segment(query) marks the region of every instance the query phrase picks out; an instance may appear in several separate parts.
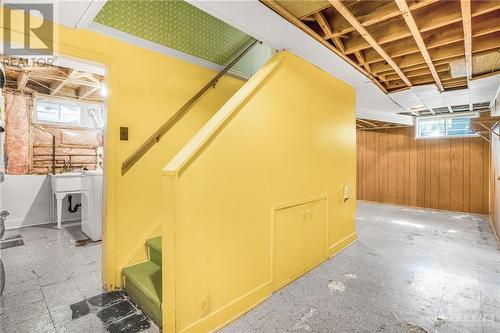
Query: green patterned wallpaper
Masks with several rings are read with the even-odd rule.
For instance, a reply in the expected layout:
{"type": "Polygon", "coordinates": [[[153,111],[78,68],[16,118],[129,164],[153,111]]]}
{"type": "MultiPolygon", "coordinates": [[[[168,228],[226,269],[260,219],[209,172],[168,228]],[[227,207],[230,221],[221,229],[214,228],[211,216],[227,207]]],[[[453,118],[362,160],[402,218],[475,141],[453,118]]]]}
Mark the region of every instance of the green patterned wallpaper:
{"type": "MultiPolygon", "coordinates": [[[[253,38],[182,0],[109,0],[95,18],[95,22],[180,51],[224,66],[251,42],[253,38]]],[[[235,66],[235,70],[251,75],[269,59],[273,51],[268,45],[261,45],[256,47],[235,66]]]]}

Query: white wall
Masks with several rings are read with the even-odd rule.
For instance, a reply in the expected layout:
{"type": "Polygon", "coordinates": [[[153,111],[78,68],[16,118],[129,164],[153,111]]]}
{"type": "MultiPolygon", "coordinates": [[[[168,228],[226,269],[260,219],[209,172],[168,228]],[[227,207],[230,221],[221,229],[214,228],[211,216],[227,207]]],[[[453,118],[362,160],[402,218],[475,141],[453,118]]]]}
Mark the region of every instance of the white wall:
{"type": "MultiPolygon", "coordinates": [[[[0,188],[2,201],[0,207],[5,210],[9,211],[10,214],[6,221],[6,229],[10,229],[35,225],[53,223],[52,210],[52,194],[50,186],[50,177],[41,175],[6,175],[5,181],[0,188]]],[[[81,217],[81,208],[75,213],[69,213],[68,208],[67,196],[63,202],[63,221],[78,219],[81,217]]],[[[80,202],[80,194],[73,194],[73,205],[80,202]]]]}

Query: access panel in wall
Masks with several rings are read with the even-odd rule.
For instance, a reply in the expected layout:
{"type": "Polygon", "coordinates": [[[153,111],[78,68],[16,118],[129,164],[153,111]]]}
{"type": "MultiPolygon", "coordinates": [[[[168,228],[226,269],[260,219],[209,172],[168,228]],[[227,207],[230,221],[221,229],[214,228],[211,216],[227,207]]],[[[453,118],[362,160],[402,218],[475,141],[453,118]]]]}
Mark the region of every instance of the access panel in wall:
{"type": "Polygon", "coordinates": [[[277,290],[300,276],[326,259],[326,253],[327,243],[326,239],[327,231],[327,202],[326,197],[307,200],[293,204],[279,206],[275,208],[274,213],[274,289],[277,290]]]}

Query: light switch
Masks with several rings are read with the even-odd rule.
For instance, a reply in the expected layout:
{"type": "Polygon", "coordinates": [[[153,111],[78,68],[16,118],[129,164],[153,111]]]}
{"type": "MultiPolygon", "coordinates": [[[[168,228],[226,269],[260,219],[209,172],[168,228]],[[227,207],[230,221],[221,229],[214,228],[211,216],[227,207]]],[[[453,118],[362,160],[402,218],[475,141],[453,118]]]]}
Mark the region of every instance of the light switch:
{"type": "Polygon", "coordinates": [[[120,140],[123,141],[128,141],[128,127],[120,127],[120,140]]]}

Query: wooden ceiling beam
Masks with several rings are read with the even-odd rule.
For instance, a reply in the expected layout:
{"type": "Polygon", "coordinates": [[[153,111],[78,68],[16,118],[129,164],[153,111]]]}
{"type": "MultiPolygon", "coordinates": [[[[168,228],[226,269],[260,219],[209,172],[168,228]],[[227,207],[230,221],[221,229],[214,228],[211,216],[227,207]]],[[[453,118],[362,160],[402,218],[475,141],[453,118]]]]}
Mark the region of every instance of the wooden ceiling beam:
{"type": "Polygon", "coordinates": [[[56,95],[65,85],[68,81],[70,79],[74,76],[76,76],[78,72],[75,70],[70,70],[68,73],[67,77],[55,84],[51,85],[51,89],[50,95],[56,95]]]}
{"type": "MultiPolygon", "coordinates": [[[[441,64],[443,61],[448,62],[452,59],[457,59],[464,55],[464,48],[463,43],[459,42],[430,50],[430,55],[435,65],[441,64]]],[[[473,39],[472,50],[472,55],[485,53],[498,50],[500,43],[500,32],[495,33],[482,36],[473,39]]],[[[415,53],[401,57],[394,58],[394,60],[399,67],[404,70],[406,68],[426,63],[420,54],[415,53]]],[[[383,62],[371,63],[372,73],[379,73],[391,70],[391,67],[383,62]]]]}
{"type": "Polygon", "coordinates": [[[377,127],[378,126],[374,123],[363,119],[359,119],[358,117],[357,121],[358,121],[365,124],[369,125],[373,127],[377,127]]]}
{"type": "Polygon", "coordinates": [[[322,30],[326,38],[331,38],[332,36],[332,31],[330,26],[328,22],[326,22],[326,20],[324,16],[321,11],[314,14],[314,17],[316,21],[322,30]]]}
{"type": "MultiPolygon", "coordinates": [[[[428,8],[428,11],[424,11],[420,12],[414,16],[416,22],[422,22],[418,29],[422,33],[427,32],[459,22],[461,22],[462,18],[460,10],[454,1],[444,1],[439,8],[428,8]]],[[[413,36],[409,30],[403,30],[399,28],[394,18],[373,28],[371,32],[374,38],[381,45],[382,45],[413,36]]],[[[471,14],[471,17],[475,17],[489,13],[500,9],[500,1],[476,1],[474,10],[471,14]]],[[[360,36],[355,36],[345,43],[346,50],[346,54],[352,54],[356,51],[362,50],[372,47],[360,36]]]]}
{"type": "MultiPolygon", "coordinates": [[[[461,19],[460,13],[456,4],[450,1],[445,1],[442,3],[437,3],[439,10],[436,10],[435,6],[428,7],[416,14],[415,20],[418,22],[425,21],[425,26],[420,27],[420,32],[423,32],[435,29],[460,21],[461,19]],[[428,21],[424,19],[428,17],[428,21]]],[[[372,33],[375,39],[382,45],[412,36],[410,29],[401,29],[399,16],[386,21],[372,29],[372,33]]],[[[360,37],[358,36],[350,39],[349,43],[346,43],[346,53],[349,54],[357,50],[365,49],[371,47],[360,37]]],[[[399,10],[397,14],[401,14],[399,10]]]]}
{"type": "MultiPolygon", "coordinates": [[[[426,75],[424,75],[417,77],[412,78],[412,82],[414,86],[422,85],[431,84],[435,82],[433,76],[430,74],[426,75]]],[[[401,80],[394,80],[392,81],[388,81],[388,84],[385,86],[390,90],[404,87],[404,82],[401,80]]],[[[455,79],[451,77],[449,73],[443,73],[441,79],[443,86],[447,81],[448,80],[453,80],[455,79]]]]}
{"type": "Polygon", "coordinates": [[[355,52],[355,55],[357,59],[361,66],[363,66],[367,72],[371,72],[369,64],[367,64],[361,51],[357,52],[355,52]]]}
{"type": "MultiPolygon", "coordinates": [[[[406,77],[411,78],[416,77],[424,75],[429,75],[431,74],[427,66],[414,70],[410,71],[405,71],[406,77]]],[[[450,71],[449,65],[445,64],[443,65],[435,66],[438,73],[442,73],[450,71]]],[[[388,81],[398,80],[399,78],[400,77],[396,74],[395,73],[391,74],[383,75],[384,78],[388,81]]]]}
{"type": "MultiPolygon", "coordinates": [[[[461,11],[463,26],[464,38],[465,60],[466,72],[467,82],[467,86],[470,88],[469,81],[472,77],[473,70],[472,67],[472,30],[471,9],[471,5],[470,0],[461,0],[460,3],[461,11]]],[[[469,111],[473,111],[472,99],[470,91],[468,92],[469,98],[469,111]]]]}
{"type": "MultiPolygon", "coordinates": [[[[424,69],[428,69],[426,64],[423,62],[411,66],[401,67],[403,71],[403,72],[408,73],[412,71],[424,69]]],[[[461,56],[456,56],[458,57],[448,58],[450,59],[436,61],[434,62],[435,66],[438,66],[445,65],[449,67],[449,62],[451,61],[458,60],[462,58],[461,56]]],[[[389,66],[385,66],[388,68],[386,70],[378,71],[377,74],[380,75],[386,76],[387,75],[395,74],[395,72],[389,66]]]]}
{"type": "Polygon", "coordinates": [[[463,27],[464,39],[465,57],[467,77],[468,79],[472,79],[472,33],[471,10],[471,5],[470,0],[461,0],[461,7],[463,27]]]}
{"type": "MultiPolygon", "coordinates": [[[[276,2],[275,0],[260,0],[261,2],[291,23],[312,37],[333,52],[343,59],[355,68],[360,72],[369,78],[370,78],[370,74],[343,53],[337,49],[327,41],[325,40],[303,22],[290,13],[276,2]]],[[[372,78],[372,80],[383,92],[387,92],[384,86],[377,80],[372,78]]]]}
{"type": "Polygon", "coordinates": [[[322,12],[318,12],[314,14],[314,19],[315,17],[316,21],[322,30],[326,38],[331,38],[334,44],[341,52],[345,52],[344,46],[342,42],[339,37],[336,37],[332,36],[332,32],[331,28],[329,24],[326,20],[322,12]]]}
{"type": "Polygon", "coordinates": [[[86,98],[95,92],[100,88],[98,87],[90,87],[86,86],[88,87],[81,87],[77,89],[77,95],[78,99],[84,99],[86,98]]]}
{"type": "Polygon", "coordinates": [[[439,90],[443,92],[443,87],[438,74],[430,57],[429,53],[416,24],[412,14],[405,0],[396,0],[396,3],[402,14],[404,19],[414,38],[421,53],[432,75],[439,90]]]}
{"type": "MultiPolygon", "coordinates": [[[[425,44],[428,50],[447,45],[463,41],[464,37],[462,23],[460,22],[453,26],[438,32],[429,33],[429,32],[421,34],[425,44]]],[[[419,52],[418,46],[414,43],[413,38],[409,37],[389,44],[384,45],[384,48],[391,58],[394,58],[410,54],[419,52]]],[[[500,24],[497,25],[498,17],[490,16],[473,23],[472,37],[478,37],[500,31],[500,24]]],[[[366,62],[370,64],[383,60],[377,52],[371,48],[364,51],[366,62]]]]}
{"type": "Polygon", "coordinates": [[[315,13],[321,12],[325,9],[329,8],[328,4],[325,1],[325,4],[323,6],[319,7],[312,11],[310,11],[304,15],[298,18],[301,20],[304,20],[308,18],[309,17],[313,19],[314,21],[315,19],[313,18],[315,13]]]}
{"type": "Polygon", "coordinates": [[[351,13],[344,5],[340,0],[329,0],[330,2],[335,8],[360,34],[384,59],[394,70],[409,87],[412,85],[411,83],[405,75],[392,59],[387,54],[383,49],[371,35],[360,23],[351,13]]]}
{"type": "MultiPolygon", "coordinates": [[[[399,16],[399,11],[396,5],[392,1],[386,3],[375,10],[363,15],[359,15],[358,18],[361,24],[366,27],[379,23],[391,18],[399,16]]],[[[333,30],[332,36],[341,36],[356,30],[349,24],[345,24],[345,25],[334,31],[333,30]]],[[[425,7],[438,1],[439,0],[423,0],[414,3],[410,5],[410,9],[413,10],[425,7]]],[[[335,15],[329,20],[332,27],[332,21],[336,21],[335,15]]]]}
{"type": "Polygon", "coordinates": [[[24,71],[20,73],[17,79],[17,90],[21,92],[23,91],[27,84],[29,80],[30,74],[30,72],[24,71]]]}

